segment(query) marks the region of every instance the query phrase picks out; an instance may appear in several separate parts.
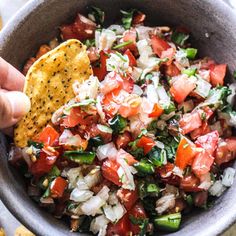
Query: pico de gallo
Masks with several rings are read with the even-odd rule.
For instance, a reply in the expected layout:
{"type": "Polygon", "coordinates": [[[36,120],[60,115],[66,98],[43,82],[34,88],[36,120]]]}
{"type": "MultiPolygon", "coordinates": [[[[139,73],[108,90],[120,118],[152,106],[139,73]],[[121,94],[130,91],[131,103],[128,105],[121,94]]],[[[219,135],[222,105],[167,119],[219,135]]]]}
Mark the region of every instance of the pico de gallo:
{"type": "Polygon", "coordinates": [[[61,37],[41,47],[36,57],[29,59],[24,68],[25,73],[36,59],[61,41],[74,38],[87,45],[87,51],[94,73],[86,82],[73,84],[74,98],[54,113],[50,123],[32,140],[28,140],[28,146],[22,149],[13,146],[10,152],[10,160],[21,169],[28,181],[28,194],[43,207],[49,210],[56,217],[69,219],[71,231],[89,232],[99,236],[150,235],[160,231],[173,232],[180,229],[182,217],[197,208],[208,209],[216,198],[233,184],[235,173],[232,163],[236,156],[236,137],[233,137],[233,130],[236,126],[236,113],[233,109],[233,101],[235,93],[235,83],[229,86],[225,85],[227,64],[219,64],[209,58],[198,59],[198,50],[189,44],[190,31],[182,27],[172,28],[165,26],[148,27],[143,24],[147,15],[137,10],[121,11],[121,23],[104,27],[104,13],[100,8],[92,7],[87,17],[78,14],[74,22],[60,27],[61,37]]]}

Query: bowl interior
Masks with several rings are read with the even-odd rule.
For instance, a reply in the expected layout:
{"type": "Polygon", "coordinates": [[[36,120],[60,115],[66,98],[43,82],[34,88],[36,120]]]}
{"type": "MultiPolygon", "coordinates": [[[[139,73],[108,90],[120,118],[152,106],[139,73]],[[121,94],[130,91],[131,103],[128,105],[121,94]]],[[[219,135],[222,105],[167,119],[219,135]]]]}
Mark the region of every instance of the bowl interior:
{"type": "MultiPolygon", "coordinates": [[[[137,0],[72,0],[68,1],[54,0],[47,1],[39,0],[29,2],[7,26],[0,36],[0,55],[18,68],[21,69],[25,61],[35,53],[37,49],[41,44],[46,43],[59,33],[58,26],[73,19],[78,11],[84,14],[87,10],[87,6],[93,5],[104,9],[106,13],[107,24],[116,22],[120,15],[119,10],[122,9],[137,8],[147,14],[147,24],[158,25],[185,26],[191,30],[193,40],[193,46],[198,48],[201,56],[206,55],[212,57],[219,63],[227,63],[229,69],[227,81],[231,83],[230,76],[236,67],[236,60],[233,58],[236,53],[236,18],[231,9],[221,1],[201,0],[180,0],[176,1],[172,0],[147,0],[143,1],[137,0]],[[207,32],[209,37],[205,37],[207,32]]],[[[55,235],[59,236],[66,235],[79,235],[74,233],[69,233],[68,227],[65,223],[55,219],[37,206],[27,195],[25,186],[21,176],[7,162],[7,154],[8,142],[4,136],[0,134],[0,184],[1,188],[0,193],[3,201],[15,216],[34,232],[38,235],[48,236],[55,235]]],[[[216,205],[208,211],[203,211],[199,213],[195,213],[187,218],[182,226],[180,231],[170,235],[215,235],[220,233],[236,220],[236,210],[233,197],[236,193],[236,181],[233,186],[218,200],[216,205]]]]}

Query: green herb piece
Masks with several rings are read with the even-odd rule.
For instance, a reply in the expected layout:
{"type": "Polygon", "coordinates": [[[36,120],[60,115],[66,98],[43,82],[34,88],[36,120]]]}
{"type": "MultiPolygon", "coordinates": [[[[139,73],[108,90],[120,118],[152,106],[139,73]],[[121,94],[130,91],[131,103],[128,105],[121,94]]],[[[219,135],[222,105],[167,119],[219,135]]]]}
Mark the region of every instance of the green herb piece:
{"type": "Polygon", "coordinates": [[[132,224],[137,225],[140,227],[140,231],[138,235],[139,236],[145,236],[147,231],[148,221],[148,220],[146,217],[145,219],[141,218],[137,218],[132,215],[129,216],[129,217],[132,224]]]}
{"type": "Polygon", "coordinates": [[[115,134],[117,134],[121,132],[127,125],[127,120],[120,115],[119,114],[115,116],[108,122],[110,126],[114,133],[115,134]]]}
{"type": "Polygon", "coordinates": [[[150,193],[159,193],[160,192],[160,188],[155,184],[153,183],[151,183],[147,185],[147,192],[150,193]]]}
{"type": "Polygon", "coordinates": [[[88,39],[83,42],[87,47],[87,48],[91,47],[95,47],[95,39],[88,39]]]}
{"type": "Polygon", "coordinates": [[[123,62],[127,62],[127,59],[124,57],[126,56],[124,56],[120,53],[116,51],[115,53],[123,62]]]}
{"type": "Polygon", "coordinates": [[[137,10],[133,9],[129,10],[131,11],[126,11],[122,10],[120,11],[122,14],[122,20],[121,18],[122,24],[123,26],[126,30],[131,28],[133,17],[134,12],[137,10]]]}
{"type": "Polygon", "coordinates": [[[178,230],[180,225],[181,219],[181,214],[179,213],[174,213],[176,214],[171,214],[158,217],[154,219],[154,224],[157,229],[160,229],[169,232],[174,232],[178,230]]]}
{"type": "Polygon", "coordinates": [[[194,59],[197,53],[197,49],[193,48],[187,48],[186,50],[185,48],[186,55],[187,53],[187,58],[192,59],[194,59]]]}
{"type": "Polygon", "coordinates": [[[189,206],[193,206],[193,198],[190,194],[186,196],[186,201],[189,206]]]}
{"type": "Polygon", "coordinates": [[[149,153],[147,154],[150,161],[151,161],[154,166],[158,167],[162,166],[164,162],[166,159],[166,154],[164,149],[160,149],[157,147],[153,147],[149,153]]]}
{"type": "Polygon", "coordinates": [[[146,129],[142,129],[139,135],[138,134],[138,138],[140,138],[144,135],[146,135],[148,131],[146,129]]]}
{"type": "Polygon", "coordinates": [[[184,45],[189,37],[189,34],[183,32],[175,31],[174,31],[171,36],[171,40],[176,44],[180,46],[184,46],[184,45]]]}
{"type": "Polygon", "coordinates": [[[60,176],[61,172],[58,168],[57,166],[53,166],[51,170],[48,174],[49,177],[51,177],[55,178],[59,176],[60,176]]]}
{"type": "Polygon", "coordinates": [[[124,47],[133,43],[133,41],[131,40],[127,40],[129,41],[126,41],[117,45],[112,48],[114,49],[118,49],[124,47]]]}
{"type": "Polygon", "coordinates": [[[95,153],[93,152],[77,151],[65,151],[63,155],[64,156],[68,158],[70,160],[79,164],[92,164],[95,158],[95,153]]]}
{"type": "Polygon", "coordinates": [[[201,118],[204,122],[206,119],[206,114],[207,113],[203,112],[201,114],[201,118]]]}
{"type": "Polygon", "coordinates": [[[234,79],[236,79],[236,70],[234,70],[233,75],[234,79]]]}
{"type": "Polygon", "coordinates": [[[99,24],[100,25],[102,25],[104,23],[105,15],[104,11],[103,11],[99,8],[93,6],[90,8],[90,12],[89,15],[90,15],[94,18],[95,22],[99,24]]]}
{"type": "Polygon", "coordinates": [[[64,109],[65,114],[69,114],[69,113],[72,108],[86,106],[94,104],[96,104],[96,101],[93,99],[86,99],[86,100],[76,103],[73,104],[68,106],[64,109]]]}
{"type": "Polygon", "coordinates": [[[147,161],[143,159],[139,162],[134,164],[134,166],[138,172],[139,175],[141,176],[150,175],[154,173],[155,172],[154,167],[152,164],[147,162],[147,161]]]}
{"type": "Polygon", "coordinates": [[[197,70],[197,68],[190,68],[183,70],[182,73],[188,75],[190,78],[190,76],[194,76],[196,74],[197,70]]]}
{"type": "Polygon", "coordinates": [[[96,136],[94,137],[89,139],[89,146],[93,147],[97,147],[104,144],[104,142],[101,136],[96,136]]]}
{"type": "Polygon", "coordinates": [[[43,145],[45,144],[37,142],[30,140],[29,139],[27,146],[30,146],[28,147],[32,146],[36,148],[37,149],[41,149],[45,146],[43,145]]]}
{"type": "Polygon", "coordinates": [[[137,147],[137,140],[134,141],[129,143],[128,145],[130,148],[129,152],[135,157],[136,157],[136,159],[140,160],[144,155],[143,148],[137,147]]]}
{"type": "Polygon", "coordinates": [[[176,109],[175,105],[173,101],[171,101],[168,105],[164,105],[163,108],[164,108],[164,112],[165,114],[169,114],[174,111],[176,111],[176,109]]]}
{"type": "Polygon", "coordinates": [[[42,197],[42,198],[46,198],[50,196],[51,192],[50,190],[50,186],[49,186],[44,193],[42,197]]]}

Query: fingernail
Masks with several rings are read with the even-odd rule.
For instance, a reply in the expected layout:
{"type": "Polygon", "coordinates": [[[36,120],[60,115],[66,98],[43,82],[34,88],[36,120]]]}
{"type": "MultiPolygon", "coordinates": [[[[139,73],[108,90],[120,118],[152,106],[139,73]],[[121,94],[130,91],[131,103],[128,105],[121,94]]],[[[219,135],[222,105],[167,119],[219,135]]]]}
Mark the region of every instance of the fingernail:
{"type": "Polygon", "coordinates": [[[30,101],[30,100],[24,93],[13,91],[9,92],[8,92],[5,94],[10,102],[12,109],[13,117],[17,119],[18,118],[24,115],[29,112],[31,106],[30,101]]]}

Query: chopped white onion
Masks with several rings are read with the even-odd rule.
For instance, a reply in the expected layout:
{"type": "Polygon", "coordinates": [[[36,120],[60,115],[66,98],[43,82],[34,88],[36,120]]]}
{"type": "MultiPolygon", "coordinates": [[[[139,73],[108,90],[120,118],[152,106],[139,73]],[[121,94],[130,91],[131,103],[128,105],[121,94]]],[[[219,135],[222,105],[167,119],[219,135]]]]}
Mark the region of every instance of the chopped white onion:
{"type": "Polygon", "coordinates": [[[169,209],[173,208],[175,205],[175,195],[173,194],[170,194],[163,196],[159,199],[157,200],[156,205],[156,210],[158,214],[162,214],[163,213],[169,209]]]}
{"type": "Polygon", "coordinates": [[[59,144],[62,145],[67,143],[68,139],[69,138],[73,136],[72,132],[70,130],[66,129],[64,129],[64,130],[60,136],[59,139],[59,144]]]}
{"type": "Polygon", "coordinates": [[[90,215],[95,216],[99,211],[100,213],[100,209],[106,202],[107,201],[103,199],[99,196],[92,196],[89,200],[85,202],[81,205],[81,209],[85,215],[90,215]]]}
{"type": "Polygon", "coordinates": [[[104,50],[110,49],[115,41],[116,41],[116,36],[115,32],[109,29],[103,29],[102,32],[98,33],[95,33],[95,39],[97,48],[99,51],[104,50]]]}
{"type": "Polygon", "coordinates": [[[176,61],[183,67],[188,67],[190,66],[189,61],[187,57],[187,56],[186,52],[182,49],[178,50],[177,49],[175,56],[176,61]]]}
{"type": "Polygon", "coordinates": [[[101,179],[101,175],[100,166],[95,166],[97,167],[93,169],[88,173],[90,174],[88,174],[84,177],[84,181],[88,187],[89,188],[93,187],[94,186],[99,183],[99,182],[101,179]]]}
{"type": "Polygon", "coordinates": [[[204,189],[204,190],[208,190],[211,186],[213,183],[211,179],[211,176],[209,172],[207,173],[206,174],[201,176],[200,179],[201,182],[199,186],[197,187],[204,189]]]}
{"type": "Polygon", "coordinates": [[[200,77],[198,77],[198,80],[196,82],[197,87],[196,88],[194,91],[195,92],[202,97],[205,98],[208,96],[211,88],[211,84],[205,80],[200,77]]]}
{"type": "Polygon", "coordinates": [[[89,98],[90,99],[96,99],[98,92],[99,85],[99,81],[97,77],[92,75],[91,75],[88,80],[84,81],[82,84],[78,82],[74,83],[73,86],[74,92],[77,96],[76,98],[80,99],[78,100],[81,101],[82,101],[89,98]]]}
{"type": "Polygon", "coordinates": [[[102,132],[112,134],[113,130],[109,127],[104,125],[98,124],[97,123],[97,128],[102,132]]]}
{"type": "Polygon", "coordinates": [[[79,177],[80,175],[81,177],[81,167],[75,167],[77,168],[73,168],[69,169],[67,173],[66,174],[69,181],[69,188],[75,188],[76,186],[77,181],[79,177]]]}
{"type": "Polygon", "coordinates": [[[170,104],[171,100],[163,86],[158,86],[157,88],[157,92],[159,99],[159,101],[160,105],[164,106],[168,106],[170,104]]]}
{"type": "Polygon", "coordinates": [[[163,143],[159,141],[155,141],[156,146],[161,149],[164,149],[165,146],[164,143],[163,143]]]}
{"type": "Polygon", "coordinates": [[[183,170],[176,166],[175,166],[173,170],[172,169],[173,174],[174,174],[182,178],[183,178],[183,170]]]}
{"type": "Polygon", "coordinates": [[[158,97],[157,91],[155,87],[153,86],[155,85],[150,84],[148,85],[147,86],[146,91],[147,95],[147,99],[151,102],[155,104],[156,102],[157,104],[159,100],[158,97]]]}
{"type": "Polygon", "coordinates": [[[119,221],[123,216],[126,212],[125,208],[119,203],[117,204],[114,206],[113,205],[113,210],[115,214],[116,217],[116,221],[119,221]]]}
{"type": "Polygon", "coordinates": [[[222,195],[222,194],[226,189],[227,188],[223,185],[221,180],[217,180],[209,189],[209,193],[213,196],[217,196],[218,197],[222,195]]]}
{"type": "Polygon", "coordinates": [[[96,108],[98,113],[100,117],[102,122],[105,123],[106,121],[105,112],[104,114],[101,102],[102,100],[101,96],[98,95],[97,97],[96,108]]]}
{"type": "Polygon", "coordinates": [[[108,203],[111,205],[114,205],[118,203],[119,202],[117,197],[116,192],[112,192],[112,194],[111,192],[108,199],[108,203]]]}
{"type": "Polygon", "coordinates": [[[118,53],[110,53],[110,57],[106,60],[106,67],[107,71],[117,71],[115,72],[123,71],[123,72],[128,70],[129,68],[129,59],[127,55],[123,55],[117,52],[118,53]]]}
{"type": "Polygon", "coordinates": [[[85,181],[83,177],[80,177],[77,182],[76,184],[78,189],[83,190],[88,190],[89,188],[85,181]]]}
{"type": "Polygon", "coordinates": [[[84,202],[91,198],[93,196],[93,192],[89,190],[81,190],[77,188],[73,189],[73,190],[70,195],[70,200],[77,202],[84,202]]]}
{"type": "Polygon", "coordinates": [[[122,187],[126,189],[133,190],[135,190],[135,186],[134,179],[132,172],[133,172],[133,168],[131,168],[123,158],[117,158],[117,162],[121,165],[118,170],[117,172],[120,179],[122,183],[122,187]]]}
{"type": "Polygon", "coordinates": [[[90,225],[90,231],[94,233],[95,234],[99,233],[98,234],[98,236],[105,236],[106,234],[107,225],[109,222],[109,221],[104,215],[100,215],[93,219],[90,225]]]}
{"type": "Polygon", "coordinates": [[[231,94],[227,97],[227,102],[232,106],[233,106],[235,98],[236,92],[236,83],[233,83],[229,85],[229,89],[231,90],[231,94]]]}
{"type": "Polygon", "coordinates": [[[107,29],[114,31],[116,35],[122,35],[125,31],[124,27],[120,25],[118,25],[112,24],[114,25],[110,25],[107,29]]]}
{"type": "Polygon", "coordinates": [[[117,155],[117,151],[118,152],[116,148],[114,143],[113,142],[109,142],[111,143],[108,143],[104,145],[100,145],[97,149],[96,153],[99,160],[102,160],[106,158],[113,159],[115,159],[117,155]]]}
{"type": "Polygon", "coordinates": [[[138,38],[140,40],[147,39],[151,38],[149,36],[150,31],[154,30],[153,29],[153,28],[145,26],[140,26],[142,25],[138,26],[135,28],[137,32],[138,38]]]}
{"type": "Polygon", "coordinates": [[[225,169],[223,173],[222,184],[227,187],[233,186],[232,185],[234,180],[235,174],[235,169],[230,167],[229,167],[225,169]]]}
{"type": "Polygon", "coordinates": [[[133,70],[131,75],[133,79],[135,82],[139,81],[140,78],[142,74],[143,70],[142,69],[137,67],[133,67],[133,70]]]}
{"type": "Polygon", "coordinates": [[[104,213],[107,219],[111,221],[111,222],[115,222],[117,220],[116,215],[114,211],[112,206],[106,204],[103,208],[104,213]]]}
{"type": "Polygon", "coordinates": [[[165,114],[161,115],[161,119],[165,121],[169,120],[171,118],[175,115],[175,111],[172,112],[168,114],[165,114]]]}
{"type": "Polygon", "coordinates": [[[133,93],[134,94],[136,94],[140,96],[143,94],[143,91],[140,86],[139,86],[135,84],[133,88],[132,94],[133,93]]]}

